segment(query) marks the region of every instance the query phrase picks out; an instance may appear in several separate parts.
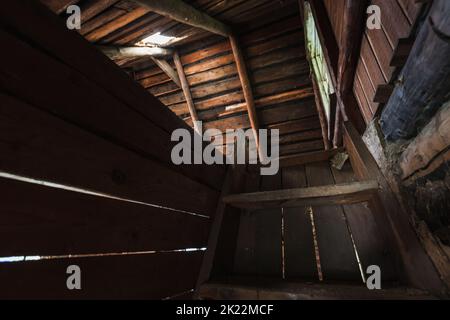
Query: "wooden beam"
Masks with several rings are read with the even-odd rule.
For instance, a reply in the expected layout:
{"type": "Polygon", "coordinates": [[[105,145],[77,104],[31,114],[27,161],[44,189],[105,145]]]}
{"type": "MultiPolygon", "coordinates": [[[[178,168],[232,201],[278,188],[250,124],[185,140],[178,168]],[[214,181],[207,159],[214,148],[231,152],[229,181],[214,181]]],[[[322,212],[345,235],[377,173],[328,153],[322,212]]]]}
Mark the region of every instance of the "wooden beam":
{"type": "Polygon", "coordinates": [[[329,149],[329,150],[317,152],[306,153],[294,155],[284,156],[279,158],[279,163],[281,167],[288,167],[302,165],[317,162],[327,161],[333,157],[336,154],[344,150],[342,149],[329,149]]]}
{"type": "Polygon", "coordinates": [[[330,142],[328,138],[328,130],[330,129],[328,125],[328,121],[326,115],[323,103],[322,102],[319,88],[317,82],[316,76],[315,76],[313,72],[311,75],[314,93],[315,98],[315,102],[319,117],[321,128],[323,141],[324,143],[325,150],[329,150],[330,148],[330,142]]]}
{"type": "Polygon", "coordinates": [[[350,204],[369,201],[378,190],[378,182],[370,180],[369,181],[357,182],[333,185],[314,187],[291,189],[286,189],[273,191],[241,194],[230,195],[223,198],[223,202],[230,205],[241,208],[252,209],[291,207],[297,207],[305,205],[333,205],[350,204]]]}
{"type": "Polygon", "coordinates": [[[235,36],[232,35],[229,37],[231,45],[237,68],[243,91],[245,100],[247,106],[247,110],[250,123],[255,139],[256,146],[259,151],[259,137],[258,132],[259,128],[259,124],[256,112],[254,99],[250,81],[248,75],[247,68],[245,62],[245,60],[239,45],[238,40],[235,36]]]}
{"type": "Polygon", "coordinates": [[[415,136],[420,125],[428,122],[442,104],[448,100],[448,93],[450,89],[450,4],[449,0],[435,0],[432,4],[430,11],[417,37],[412,50],[400,76],[396,87],[388,103],[383,111],[380,122],[382,131],[387,140],[396,141],[400,139],[407,139],[415,136]]]}
{"type": "Polygon", "coordinates": [[[227,37],[231,35],[231,29],[223,23],[212,17],[179,0],[132,0],[135,2],[143,6],[148,8],[153,12],[162,15],[179,22],[203,29],[207,31],[227,37]]]}
{"type": "Polygon", "coordinates": [[[174,61],[176,66],[179,78],[188,107],[192,122],[193,122],[195,131],[200,134],[201,134],[200,129],[198,126],[198,122],[199,120],[195,107],[188,82],[186,77],[182,63],[178,53],[176,52],[175,51],[173,58],[174,56],[174,61]]]}
{"type": "Polygon", "coordinates": [[[161,57],[171,55],[173,51],[172,50],[158,47],[127,47],[105,46],[96,46],[100,50],[111,59],[114,60],[126,58],[130,58],[147,56],[154,57],[161,57]]]}
{"type": "Polygon", "coordinates": [[[203,257],[202,265],[200,271],[196,286],[197,291],[203,283],[209,280],[213,265],[217,245],[219,240],[219,236],[226,208],[226,204],[219,200],[229,194],[232,189],[233,171],[232,167],[229,167],[223,186],[214,217],[211,227],[208,242],[207,249],[203,257]]]}
{"type": "Polygon", "coordinates": [[[432,120],[421,132],[402,154],[399,161],[400,168],[402,169],[402,179],[413,178],[411,182],[420,177],[426,176],[438,168],[443,164],[450,160],[448,149],[450,145],[450,102],[440,110],[432,120]]]}
{"type": "Polygon", "coordinates": [[[180,87],[182,87],[179,75],[178,74],[166,60],[160,59],[153,57],[151,57],[151,58],[160,69],[169,76],[170,79],[180,87]]]}

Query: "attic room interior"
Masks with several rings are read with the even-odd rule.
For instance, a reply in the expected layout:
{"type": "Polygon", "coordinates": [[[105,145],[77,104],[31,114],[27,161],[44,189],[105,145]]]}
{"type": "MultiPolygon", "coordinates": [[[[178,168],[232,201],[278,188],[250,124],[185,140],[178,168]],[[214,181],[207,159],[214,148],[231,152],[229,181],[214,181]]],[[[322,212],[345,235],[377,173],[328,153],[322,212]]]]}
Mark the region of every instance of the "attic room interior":
{"type": "Polygon", "coordinates": [[[87,300],[418,300],[449,299],[450,289],[450,0],[24,0],[3,2],[0,8],[1,61],[0,66],[0,299],[87,300]],[[180,141],[173,138],[180,129],[194,139],[179,155],[184,161],[173,161],[180,141]],[[216,162],[201,160],[208,147],[216,162]],[[239,147],[244,151],[245,163],[239,163],[239,147]],[[269,164],[276,168],[275,173],[264,174],[269,164]],[[233,131],[245,132],[245,138],[227,133],[233,131]]]}

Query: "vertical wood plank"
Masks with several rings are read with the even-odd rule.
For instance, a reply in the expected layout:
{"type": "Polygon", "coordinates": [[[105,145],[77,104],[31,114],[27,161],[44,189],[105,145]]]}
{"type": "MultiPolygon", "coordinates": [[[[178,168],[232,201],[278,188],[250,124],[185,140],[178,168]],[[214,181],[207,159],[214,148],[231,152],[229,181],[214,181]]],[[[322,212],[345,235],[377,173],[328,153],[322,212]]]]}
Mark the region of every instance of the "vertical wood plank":
{"type": "MultiPolygon", "coordinates": [[[[285,250],[285,263],[286,279],[294,279],[298,278],[302,279],[317,280],[317,273],[312,232],[312,228],[310,218],[306,213],[304,206],[296,208],[284,208],[284,228],[285,250]]],[[[283,180],[283,189],[307,187],[306,175],[304,166],[297,166],[295,167],[283,168],[282,174],[283,180]]]]}
{"type": "MultiPolygon", "coordinates": [[[[254,212],[256,228],[256,242],[255,253],[257,269],[257,274],[260,276],[268,276],[281,277],[282,273],[281,231],[281,208],[276,208],[274,209],[270,209],[258,210],[254,212]]],[[[261,176],[261,191],[281,190],[282,180],[281,170],[277,175],[271,176],[261,176]]]]}
{"type": "MultiPolygon", "coordinates": [[[[324,206],[322,207],[313,207],[316,230],[318,237],[318,243],[320,254],[323,275],[325,281],[329,279],[338,280],[348,280],[361,281],[361,278],[351,239],[344,218],[341,206],[324,206]]],[[[306,166],[306,174],[308,181],[308,186],[316,186],[334,184],[334,180],[328,163],[314,163],[306,166]]]]}
{"type": "MultiPolygon", "coordinates": [[[[236,274],[247,275],[253,275],[257,274],[256,265],[255,249],[256,245],[256,216],[252,211],[242,210],[239,227],[236,249],[234,267],[234,271],[236,274]]],[[[260,181],[259,173],[253,172],[248,174],[247,172],[245,184],[245,192],[255,192],[259,191],[260,181]]]]}

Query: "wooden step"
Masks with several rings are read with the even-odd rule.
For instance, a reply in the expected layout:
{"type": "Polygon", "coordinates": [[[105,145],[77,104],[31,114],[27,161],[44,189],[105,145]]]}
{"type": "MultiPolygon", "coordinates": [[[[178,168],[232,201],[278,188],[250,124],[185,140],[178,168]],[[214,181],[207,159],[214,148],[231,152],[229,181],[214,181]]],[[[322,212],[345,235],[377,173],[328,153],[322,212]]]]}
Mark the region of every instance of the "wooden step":
{"type": "Polygon", "coordinates": [[[322,206],[325,205],[336,205],[360,203],[371,200],[378,190],[378,183],[372,180],[347,183],[315,187],[288,189],[264,192],[248,193],[229,195],[222,198],[223,202],[229,205],[240,208],[251,209],[275,208],[282,207],[296,207],[306,205],[322,206]]]}
{"type": "Polygon", "coordinates": [[[337,154],[344,151],[341,147],[336,149],[332,149],[323,151],[305,153],[297,154],[293,155],[283,156],[278,159],[281,167],[288,167],[309,164],[307,163],[312,163],[324,161],[327,161],[337,154]]]}
{"type": "Polygon", "coordinates": [[[405,287],[399,287],[383,288],[379,290],[370,290],[363,284],[327,283],[289,282],[274,279],[270,280],[265,279],[255,281],[251,283],[240,284],[235,282],[212,282],[203,284],[197,293],[197,297],[201,299],[216,300],[430,300],[436,298],[421,290],[405,287]]]}

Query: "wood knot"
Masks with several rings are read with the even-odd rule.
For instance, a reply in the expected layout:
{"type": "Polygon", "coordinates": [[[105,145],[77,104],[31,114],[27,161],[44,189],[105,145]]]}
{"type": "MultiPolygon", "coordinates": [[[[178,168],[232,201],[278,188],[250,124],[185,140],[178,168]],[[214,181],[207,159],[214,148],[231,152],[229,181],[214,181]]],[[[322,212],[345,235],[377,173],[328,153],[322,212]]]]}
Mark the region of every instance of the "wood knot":
{"type": "Polygon", "coordinates": [[[117,169],[114,169],[112,172],[111,177],[114,183],[121,185],[125,184],[127,179],[126,178],[126,174],[123,172],[117,169]]]}

